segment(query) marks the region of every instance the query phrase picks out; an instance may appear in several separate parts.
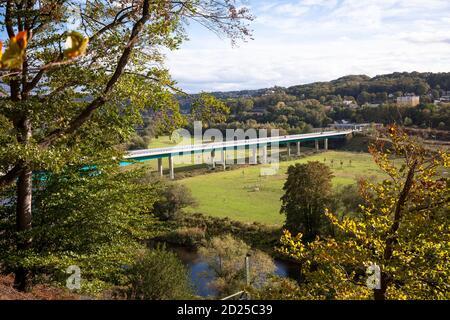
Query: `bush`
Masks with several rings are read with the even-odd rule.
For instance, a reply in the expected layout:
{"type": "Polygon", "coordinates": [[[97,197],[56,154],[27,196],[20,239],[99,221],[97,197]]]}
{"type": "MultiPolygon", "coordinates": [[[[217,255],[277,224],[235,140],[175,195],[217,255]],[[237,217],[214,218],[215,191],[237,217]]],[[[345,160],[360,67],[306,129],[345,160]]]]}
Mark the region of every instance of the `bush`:
{"type": "Polygon", "coordinates": [[[278,242],[281,235],[281,229],[276,226],[268,226],[257,222],[251,223],[247,223],[239,221],[230,220],[229,218],[224,218],[208,216],[198,213],[193,213],[191,214],[184,214],[176,222],[177,226],[192,227],[199,227],[205,231],[206,238],[211,238],[217,236],[222,236],[227,234],[231,234],[236,238],[240,239],[249,244],[250,246],[266,250],[271,250],[278,242]]]}
{"type": "Polygon", "coordinates": [[[250,288],[250,295],[252,299],[257,300],[299,300],[302,296],[300,288],[296,281],[288,278],[284,278],[276,276],[272,276],[266,284],[259,288],[250,288]]]}
{"type": "Polygon", "coordinates": [[[254,287],[260,287],[266,282],[268,275],[275,271],[275,265],[271,257],[259,250],[252,250],[244,241],[233,238],[230,234],[225,236],[212,238],[205,246],[199,250],[199,253],[208,264],[210,269],[216,275],[215,279],[211,282],[211,286],[222,295],[226,295],[231,294],[243,289],[246,282],[245,259],[246,255],[250,255],[250,284],[254,287]]]}
{"type": "Polygon", "coordinates": [[[163,221],[176,219],[179,215],[182,209],[189,206],[195,206],[196,202],[191,193],[189,189],[183,185],[175,184],[167,184],[164,189],[159,200],[154,204],[153,211],[154,214],[163,221]]]}
{"type": "Polygon", "coordinates": [[[201,228],[197,227],[181,227],[174,231],[170,232],[164,240],[170,243],[175,243],[180,245],[191,246],[195,246],[202,242],[205,238],[205,230],[201,228]]]}
{"type": "Polygon", "coordinates": [[[149,139],[144,139],[143,137],[136,135],[134,136],[133,136],[127,146],[128,151],[129,150],[132,150],[147,149],[150,141],[149,139]]]}
{"type": "Polygon", "coordinates": [[[127,296],[129,299],[144,300],[176,300],[193,298],[192,289],[187,271],[175,253],[167,251],[163,248],[157,248],[146,252],[140,257],[128,271],[129,287],[127,296]]]}

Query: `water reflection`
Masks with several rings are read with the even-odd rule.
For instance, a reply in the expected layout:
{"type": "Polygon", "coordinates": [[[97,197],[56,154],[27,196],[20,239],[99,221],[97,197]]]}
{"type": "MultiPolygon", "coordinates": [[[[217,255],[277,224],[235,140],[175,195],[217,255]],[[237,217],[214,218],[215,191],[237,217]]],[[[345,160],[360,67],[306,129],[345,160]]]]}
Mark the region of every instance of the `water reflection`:
{"type": "MultiPolygon", "coordinates": [[[[214,279],[214,275],[208,266],[208,264],[203,261],[196,250],[185,247],[176,247],[172,246],[168,248],[175,252],[183,263],[188,269],[191,281],[193,283],[196,294],[203,297],[212,296],[216,296],[217,292],[212,288],[208,284],[214,279]]],[[[294,263],[278,259],[274,260],[276,266],[275,275],[282,277],[287,277],[299,281],[300,277],[298,266],[294,263]]]]}

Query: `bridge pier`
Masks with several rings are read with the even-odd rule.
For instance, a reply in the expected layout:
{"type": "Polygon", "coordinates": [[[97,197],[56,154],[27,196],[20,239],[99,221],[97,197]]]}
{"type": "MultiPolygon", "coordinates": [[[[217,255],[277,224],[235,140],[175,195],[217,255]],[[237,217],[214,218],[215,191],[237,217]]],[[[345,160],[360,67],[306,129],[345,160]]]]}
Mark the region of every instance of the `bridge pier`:
{"type": "Polygon", "coordinates": [[[215,152],[214,148],[211,152],[211,158],[212,168],[215,169],[215,152]]]}
{"type": "Polygon", "coordinates": [[[297,155],[300,156],[300,151],[301,145],[300,147],[300,143],[298,140],[297,145],[297,155]]]}
{"type": "Polygon", "coordinates": [[[291,156],[290,143],[287,143],[287,152],[289,159],[291,156]]]}
{"type": "Polygon", "coordinates": [[[252,151],[252,157],[250,161],[250,164],[257,164],[257,149],[258,151],[257,147],[253,146],[255,147],[251,147],[252,151]]]}
{"type": "Polygon", "coordinates": [[[223,169],[225,172],[226,168],[226,149],[222,149],[222,157],[223,169]]]}
{"type": "Polygon", "coordinates": [[[315,150],[318,151],[319,151],[319,141],[317,138],[315,141],[315,150]]]}
{"type": "Polygon", "coordinates": [[[163,175],[163,169],[162,158],[158,158],[157,161],[158,159],[158,169],[157,167],[159,175],[160,176],[162,177],[163,175]]]}
{"type": "Polygon", "coordinates": [[[175,178],[174,175],[174,164],[172,155],[169,155],[169,175],[171,180],[173,180],[175,178]]]}
{"type": "Polygon", "coordinates": [[[262,164],[266,164],[267,162],[267,145],[264,145],[262,148],[262,164]]]}
{"type": "Polygon", "coordinates": [[[327,152],[328,148],[328,139],[324,139],[324,148],[327,152]]]}

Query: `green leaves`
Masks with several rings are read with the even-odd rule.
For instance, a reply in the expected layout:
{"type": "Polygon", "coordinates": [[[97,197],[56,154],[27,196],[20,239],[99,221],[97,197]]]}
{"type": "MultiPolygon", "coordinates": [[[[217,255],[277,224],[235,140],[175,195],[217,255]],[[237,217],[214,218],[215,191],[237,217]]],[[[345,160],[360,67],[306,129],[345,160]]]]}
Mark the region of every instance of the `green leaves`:
{"type": "MultiPolygon", "coordinates": [[[[134,171],[121,172],[118,166],[97,166],[96,169],[81,171],[79,166],[67,167],[59,174],[47,173],[45,180],[35,181],[36,190],[33,196],[33,229],[22,236],[33,236],[33,248],[26,252],[17,252],[13,243],[16,238],[15,227],[15,204],[0,206],[0,230],[9,230],[0,234],[0,259],[4,267],[22,265],[38,270],[45,269],[47,275],[57,282],[64,284],[67,276],[63,271],[70,265],[80,266],[83,275],[82,290],[92,292],[94,284],[103,283],[102,288],[108,285],[121,285],[125,279],[123,266],[132,264],[138,251],[144,249],[142,242],[153,235],[151,228],[156,220],[150,213],[154,203],[159,197],[159,185],[148,181],[142,181],[143,171],[134,171]]],[[[7,193],[1,193],[0,198],[8,197],[7,193]]]]}
{"type": "Polygon", "coordinates": [[[227,116],[230,112],[230,109],[224,102],[217,99],[212,95],[206,93],[202,93],[196,101],[192,104],[191,114],[194,121],[202,121],[203,126],[207,127],[213,123],[221,123],[226,121],[227,116]]]}

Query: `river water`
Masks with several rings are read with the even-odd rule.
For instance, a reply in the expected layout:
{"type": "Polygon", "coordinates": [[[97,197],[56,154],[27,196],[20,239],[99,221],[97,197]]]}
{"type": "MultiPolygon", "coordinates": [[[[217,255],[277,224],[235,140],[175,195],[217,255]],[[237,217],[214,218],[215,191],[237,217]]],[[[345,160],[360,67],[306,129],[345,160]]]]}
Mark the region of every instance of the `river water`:
{"type": "MultiPolygon", "coordinates": [[[[208,267],[207,263],[205,263],[195,249],[191,249],[186,247],[176,246],[170,246],[169,249],[175,252],[183,263],[188,269],[191,281],[194,286],[195,293],[200,296],[204,297],[211,296],[215,296],[216,292],[212,288],[208,286],[209,282],[215,278],[212,272],[208,267]]],[[[291,262],[278,259],[274,260],[276,266],[275,275],[282,277],[287,277],[299,281],[299,267],[295,264],[291,262]]]]}

